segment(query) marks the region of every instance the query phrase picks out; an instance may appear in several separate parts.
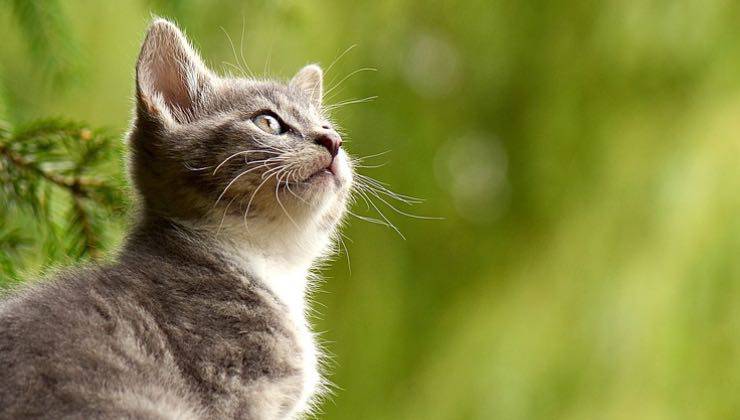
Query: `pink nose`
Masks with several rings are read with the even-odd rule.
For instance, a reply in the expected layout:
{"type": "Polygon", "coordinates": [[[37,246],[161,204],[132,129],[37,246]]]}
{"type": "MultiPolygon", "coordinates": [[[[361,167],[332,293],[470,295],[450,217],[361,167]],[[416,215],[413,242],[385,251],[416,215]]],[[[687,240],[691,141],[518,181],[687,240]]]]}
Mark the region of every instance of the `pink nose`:
{"type": "Polygon", "coordinates": [[[338,153],[340,146],[341,148],[342,142],[341,137],[335,131],[331,130],[332,131],[326,131],[320,134],[315,138],[315,142],[320,145],[324,147],[328,150],[332,157],[335,157],[338,153]]]}

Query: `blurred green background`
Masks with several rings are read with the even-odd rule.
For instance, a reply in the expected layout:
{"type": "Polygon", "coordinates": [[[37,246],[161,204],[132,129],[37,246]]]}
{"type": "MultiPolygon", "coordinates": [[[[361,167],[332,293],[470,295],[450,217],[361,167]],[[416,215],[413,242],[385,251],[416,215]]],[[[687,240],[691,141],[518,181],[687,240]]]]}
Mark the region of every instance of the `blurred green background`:
{"type": "MultiPolygon", "coordinates": [[[[328,65],[355,44],[326,74],[329,87],[361,67],[378,69],[356,74],[331,93],[331,102],[378,95],[376,101],[339,108],[333,116],[349,135],[348,150],[359,156],[391,151],[368,162],[387,165],[363,172],[391,185],[395,190],[427,199],[410,211],[445,218],[437,221],[416,220],[385,211],[407,240],[388,229],[352,218],[345,231],[350,264],[343,254],[325,272],[315,323],[333,357],[331,380],[338,385],[334,397],[322,405],[324,419],[730,419],[740,412],[740,3],[720,0],[624,1],[388,1],[226,1],[32,2],[49,26],[24,25],[21,1],[0,3],[0,85],[5,120],[16,125],[46,116],[64,116],[109,129],[120,144],[131,117],[134,62],[151,13],[176,19],[217,72],[228,72],[236,61],[227,33],[253,71],[286,79],[307,62],[328,65]]],[[[9,255],[17,273],[4,275],[5,283],[38,275],[48,267],[71,262],[42,228],[9,255]]],[[[116,247],[127,218],[107,218],[102,242],[108,253],[116,247]]],[[[30,213],[15,212],[0,223],[31,231],[42,222],[30,213]]],[[[104,176],[121,176],[124,159],[113,159],[115,168],[104,176]]]]}

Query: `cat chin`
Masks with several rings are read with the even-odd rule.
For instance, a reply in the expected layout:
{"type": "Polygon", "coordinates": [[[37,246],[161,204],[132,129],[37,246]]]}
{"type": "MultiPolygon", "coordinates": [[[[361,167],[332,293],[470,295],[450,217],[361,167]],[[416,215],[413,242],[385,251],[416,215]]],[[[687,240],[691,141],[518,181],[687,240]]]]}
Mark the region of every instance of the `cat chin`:
{"type": "Polygon", "coordinates": [[[331,173],[320,173],[312,176],[311,180],[302,184],[300,191],[292,188],[289,192],[286,187],[280,194],[280,200],[283,205],[272,209],[277,212],[275,216],[280,219],[291,219],[287,221],[293,227],[293,222],[297,222],[299,226],[311,225],[311,222],[318,222],[325,228],[322,230],[331,230],[345,211],[352,181],[351,172],[341,176],[331,173]],[[285,215],[290,214],[289,218],[285,215]]]}
{"type": "Polygon", "coordinates": [[[342,196],[346,194],[350,187],[352,182],[352,171],[346,154],[341,150],[328,167],[317,170],[300,182],[294,183],[287,183],[280,186],[284,196],[289,200],[301,202],[315,206],[320,205],[324,202],[333,200],[333,196],[342,196]]]}
{"type": "MultiPolygon", "coordinates": [[[[327,213],[336,212],[336,207],[343,208],[346,204],[346,198],[348,194],[349,188],[348,184],[337,179],[334,175],[328,174],[321,174],[315,176],[308,182],[304,184],[297,190],[292,187],[289,192],[286,188],[281,191],[280,200],[288,214],[294,219],[312,219],[320,217],[327,213]]],[[[282,209],[279,205],[276,210],[283,215],[282,209]]]]}

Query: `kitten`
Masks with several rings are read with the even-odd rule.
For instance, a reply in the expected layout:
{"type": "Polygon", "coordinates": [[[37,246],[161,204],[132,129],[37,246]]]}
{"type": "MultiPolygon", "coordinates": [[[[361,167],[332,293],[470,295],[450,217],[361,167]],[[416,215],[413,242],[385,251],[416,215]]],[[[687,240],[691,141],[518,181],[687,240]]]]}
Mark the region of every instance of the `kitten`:
{"type": "Polygon", "coordinates": [[[330,251],[338,223],[343,217],[354,174],[340,138],[322,108],[322,70],[316,65],[305,66],[289,83],[218,77],[208,69],[176,26],[158,18],[149,29],[136,66],[136,111],[128,139],[131,154],[129,168],[139,203],[139,219],[112,263],[65,272],[53,279],[26,287],[0,301],[0,419],[37,418],[278,419],[299,417],[307,412],[323,383],[318,371],[318,351],[304,314],[304,298],[312,264],[330,251]]]}

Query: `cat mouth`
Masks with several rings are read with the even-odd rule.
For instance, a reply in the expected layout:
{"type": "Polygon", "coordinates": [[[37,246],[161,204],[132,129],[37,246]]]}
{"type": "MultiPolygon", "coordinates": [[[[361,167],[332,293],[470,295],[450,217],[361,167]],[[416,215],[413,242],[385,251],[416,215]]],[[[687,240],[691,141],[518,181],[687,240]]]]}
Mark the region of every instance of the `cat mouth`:
{"type": "Polygon", "coordinates": [[[315,179],[320,178],[329,177],[336,178],[338,170],[338,164],[337,159],[332,159],[330,164],[316,171],[307,177],[303,182],[310,182],[315,179]]]}
{"type": "Polygon", "coordinates": [[[336,179],[335,173],[328,167],[318,170],[300,182],[305,185],[310,184],[315,182],[319,182],[324,179],[336,179]]]}
{"type": "Polygon", "coordinates": [[[315,183],[323,182],[321,180],[332,180],[336,183],[338,183],[339,179],[337,175],[338,169],[336,159],[333,159],[329,165],[321,168],[312,173],[304,179],[297,181],[285,181],[281,182],[281,186],[285,186],[289,187],[298,186],[307,187],[315,183]]]}

